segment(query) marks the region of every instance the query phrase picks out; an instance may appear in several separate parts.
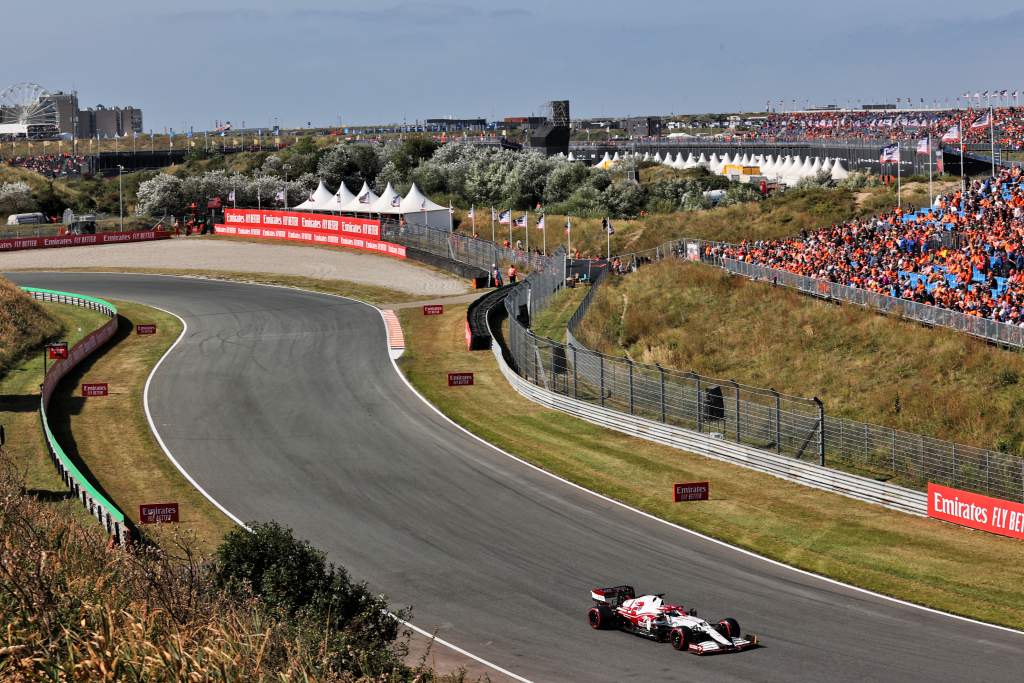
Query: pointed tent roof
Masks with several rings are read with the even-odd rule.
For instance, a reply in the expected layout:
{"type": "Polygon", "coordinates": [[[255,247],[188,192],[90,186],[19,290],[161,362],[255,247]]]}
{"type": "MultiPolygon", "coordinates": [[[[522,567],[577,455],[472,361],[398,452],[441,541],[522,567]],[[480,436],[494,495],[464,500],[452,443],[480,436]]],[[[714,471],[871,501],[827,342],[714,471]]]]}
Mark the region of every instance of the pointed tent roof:
{"type": "Polygon", "coordinates": [[[317,210],[319,204],[325,202],[333,196],[327,188],[322,179],[316,189],[307,199],[294,207],[295,209],[304,210],[317,210]]]}
{"type": "Polygon", "coordinates": [[[345,212],[366,213],[373,213],[371,208],[379,197],[369,188],[365,180],[360,190],[349,203],[342,207],[341,211],[345,212]]]}
{"type": "Polygon", "coordinates": [[[650,157],[649,152],[645,152],[642,158],[642,161],[649,161],[650,159],[650,157]]]}
{"type": "Polygon", "coordinates": [[[684,163],[684,168],[693,168],[698,165],[696,160],[691,150],[684,163]]]}
{"type": "Polygon", "coordinates": [[[568,161],[575,161],[575,157],[573,153],[570,151],[567,158],[568,161]]]}
{"type": "Polygon", "coordinates": [[[848,178],[850,174],[848,170],[844,166],[842,160],[836,159],[834,164],[833,164],[830,172],[832,180],[842,180],[848,178]]]}
{"type": "Polygon", "coordinates": [[[652,159],[653,161],[657,163],[661,163],[662,160],[660,152],[656,152],[656,153],[652,159]]]}
{"type": "Polygon", "coordinates": [[[399,206],[402,200],[401,196],[394,190],[389,181],[385,189],[375,202],[371,206],[369,210],[373,213],[384,214],[399,214],[399,206]]]}
{"type": "Polygon", "coordinates": [[[720,160],[720,165],[723,167],[730,164],[734,163],[729,154],[727,152],[720,160]]]}
{"type": "Polygon", "coordinates": [[[607,152],[605,152],[603,158],[593,166],[600,169],[605,170],[609,169],[612,165],[612,160],[607,152]]]}
{"type": "Polygon", "coordinates": [[[400,212],[404,214],[425,211],[443,211],[447,212],[448,208],[435,203],[425,196],[414,183],[413,183],[405,198],[401,200],[400,212]]]}
{"type": "Polygon", "coordinates": [[[816,157],[815,158],[810,170],[813,175],[815,175],[822,170],[822,163],[820,158],[816,157]]]}
{"type": "Polygon", "coordinates": [[[833,165],[832,158],[826,157],[822,166],[821,170],[826,172],[830,172],[833,165]]]}
{"type": "Polygon", "coordinates": [[[618,152],[619,151],[616,151],[613,156],[611,160],[611,161],[616,162],[620,161],[620,156],[618,152]]]}
{"type": "Polygon", "coordinates": [[[310,199],[311,204],[308,208],[319,211],[331,210],[327,206],[333,200],[334,196],[326,187],[322,180],[310,199]]]}
{"type": "Polygon", "coordinates": [[[699,165],[707,167],[713,163],[717,163],[717,156],[713,153],[710,160],[709,160],[702,151],[697,161],[699,165]]]}
{"type": "Polygon", "coordinates": [[[336,212],[341,212],[346,205],[352,201],[355,197],[347,187],[343,181],[342,181],[337,192],[331,198],[327,203],[325,210],[336,212]]]}

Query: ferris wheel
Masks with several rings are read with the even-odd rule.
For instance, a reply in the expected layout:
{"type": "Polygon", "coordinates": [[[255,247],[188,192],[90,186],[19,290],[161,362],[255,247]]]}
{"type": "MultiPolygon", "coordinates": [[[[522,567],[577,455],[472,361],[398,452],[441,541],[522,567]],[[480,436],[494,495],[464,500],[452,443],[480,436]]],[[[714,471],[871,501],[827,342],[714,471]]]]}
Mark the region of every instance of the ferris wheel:
{"type": "Polygon", "coordinates": [[[49,92],[38,84],[24,82],[16,84],[0,91],[0,123],[23,126],[27,129],[37,127],[56,127],[58,122],[56,105],[49,92]]]}

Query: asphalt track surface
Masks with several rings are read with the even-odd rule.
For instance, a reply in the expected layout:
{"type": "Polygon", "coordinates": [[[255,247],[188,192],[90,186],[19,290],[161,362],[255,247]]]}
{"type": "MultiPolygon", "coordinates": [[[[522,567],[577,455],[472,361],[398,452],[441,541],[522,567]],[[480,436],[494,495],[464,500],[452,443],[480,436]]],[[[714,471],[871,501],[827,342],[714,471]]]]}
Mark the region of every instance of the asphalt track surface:
{"type": "Polygon", "coordinates": [[[416,624],[523,677],[538,681],[712,680],[717,681],[1020,681],[1024,636],[896,603],[774,564],[648,518],[545,475],[476,440],[441,417],[408,387],[389,361],[382,318],[374,308],[348,300],[292,290],[204,280],[109,274],[13,274],[18,283],[141,302],[176,312],[188,323],[187,334],[153,376],[149,404],[160,435],[177,460],[211,496],[242,520],[279,520],[327,551],[330,557],[389,596],[394,606],[413,605],[416,624]],[[763,639],[763,649],[703,659],[625,633],[591,631],[585,620],[591,586],[632,583],[641,591],[661,592],[710,618],[732,616],[763,639]]]}

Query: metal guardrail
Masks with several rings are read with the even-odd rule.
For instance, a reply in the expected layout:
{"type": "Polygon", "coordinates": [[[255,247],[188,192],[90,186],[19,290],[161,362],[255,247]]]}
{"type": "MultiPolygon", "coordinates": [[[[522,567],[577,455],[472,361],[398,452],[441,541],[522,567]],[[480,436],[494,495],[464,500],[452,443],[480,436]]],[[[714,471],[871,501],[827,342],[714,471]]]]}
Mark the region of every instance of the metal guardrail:
{"type": "Polygon", "coordinates": [[[47,447],[52,460],[65,484],[91,515],[95,517],[120,544],[129,540],[130,534],[124,515],[110,500],[100,493],[67,455],[54,436],[48,423],[47,410],[51,396],[61,379],[85,358],[111,338],[117,330],[117,309],[113,304],[95,297],[65,292],[28,287],[22,287],[36,300],[74,305],[98,311],[110,317],[108,322],[81,340],[70,349],[67,359],[57,361],[49,367],[41,386],[40,407],[40,419],[47,447]]]}
{"type": "MultiPolygon", "coordinates": [[[[516,391],[535,402],[616,431],[763,472],[788,480],[912,514],[926,515],[926,494],[765,451],[745,444],[734,444],[714,434],[706,434],[597,403],[592,396],[586,398],[571,394],[579,383],[579,355],[571,359],[566,352],[567,346],[536,337],[513,318],[509,321],[511,337],[509,345],[515,367],[507,362],[498,344],[492,345],[496,360],[504,376],[516,391]],[[555,349],[562,349],[561,362],[556,359],[554,365],[544,363],[540,347],[552,349],[552,358],[560,358],[555,349]]],[[[523,304],[520,296],[508,308],[515,311],[523,304]]],[[[516,289],[529,288],[525,284],[516,289]]]]}
{"type": "MultiPolygon", "coordinates": [[[[885,476],[897,477],[911,485],[924,487],[929,481],[1013,501],[1024,501],[1024,457],[936,439],[919,434],[827,415],[818,400],[780,395],[770,389],[746,387],[737,383],[633,363],[624,358],[604,356],[587,348],[574,337],[603,278],[599,278],[570,320],[568,334],[570,352],[576,358],[585,359],[574,372],[582,375],[588,384],[600,386],[602,404],[622,409],[628,405],[631,415],[644,410],[648,416],[657,407],[659,421],[687,426],[701,432],[709,431],[708,422],[700,413],[708,409],[708,393],[713,385],[720,388],[724,410],[710,427],[725,438],[804,460],[815,454],[819,464],[861,470],[885,476]],[[809,450],[812,436],[818,438],[817,450],[809,450]],[[810,401],[817,407],[817,417],[809,412],[810,401]],[[660,400],[652,406],[650,396],[657,396],[660,400]],[[815,433],[814,418],[820,421],[815,433]]],[[[660,254],[687,256],[687,250],[659,249],[660,254]]],[[[806,293],[823,295],[816,287],[806,293]]],[[[548,340],[537,340],[537,346],[545,346],[548,340]]]]}

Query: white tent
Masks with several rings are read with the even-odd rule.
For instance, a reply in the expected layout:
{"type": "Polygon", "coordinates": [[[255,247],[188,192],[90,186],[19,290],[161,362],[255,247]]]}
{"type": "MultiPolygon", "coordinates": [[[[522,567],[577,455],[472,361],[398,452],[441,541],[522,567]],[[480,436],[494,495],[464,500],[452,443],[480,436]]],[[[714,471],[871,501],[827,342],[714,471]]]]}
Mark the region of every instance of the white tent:
{"type": "Polygon", "coordinates": [[[830,157],[826,157],[822,165],[821,170],[825,172],[830,173],[833,165],[833,161],[830,157]]]}
{"type": "Polygon", "coordinates": [[[720,159],[720,165],[723,169],[727,165],[733,164],[734,163],[730,155],[727,153],[720,159]]]}
{"type": "Polygon", "coordinates": [[[341,208],[341,211],[347,213],[373,213],[371,208],[378,199],[378,195],[372,192],[368,185],[364,182],[362,187],[358,193],[346,205],[341,208]]]}
{"type": "Polygon", "coordinates": [[[399,205],[403,199],[393,188],[389,181],[385,189],[375,202],[371,206],[369,210],[373,213],[387,215],[396,215],[400,213],[399,205]]]}
{"type": "Polygon", "coordinates": [[[694,156],[692,152],[690,152],[687,157],[684,163],[684,168],[688,168],[686,169],[697,167],[698,163],[694,156]]]}
{"type": "Polygon", "coordinates": [[[673,168],[680,170],[685,169],[685,161],[683,157],[681,152],[678,152],[675,159],[672,164],[673,168]]]}
{"type": "Polygon", "coordinates": [[[323,210],[320,205],[325,203],[334,197],[326,187],[322,179],[315,191],[304,201],[294,207],[297,210],[323,210]]]}
{"type": "Polygon", "coordinates": [[[620,160],[620,156],[618,152],[619,151],[616,151],[613,156],[611,160],[613,162],[619,162],[620,160]]]}
{"type": "MultiPolygon", "coordinates": [[[[698,165],[706,168],[710,168],[711,163],[702,151],[697,160],[698,165]]],[[[716,159],[714,160],[717,161],[714,154],[712,154],[712,159],[716,159]]]]}
{"type": "Polygon", "coordinates": [[[642,158],[642,161],[646,161],[645,162],[650,160],[650,157],[649,152],[645,152],[642,158]]]}
{"type": "Polygon", "coordinates": [[[832,179],[837,181],[847,179],[851,173],[844,167],[842,160],[836,159],[830,171],[832,179]]]}
{"type": "Polygon", "coordinates": [[[822,163],[820,158],[816,157],[815,158],[810,170],[811,171],[811,175],[815,175],[822,170],[822,163]]]}
{"type": "Polygon", "coordinates": [[[716,153],[712,153],[710,157],[706,159],[702,152],[697,163],[702,166],[703,166],[712,172],[717,173],[720,168],[720,161],[716,153]]]}
{"type": "Polygon", "coordinates": [[[671,152],[667,152],[662,162],[665,165],[671,166],[674,162],[674,158],[671,152]]]}
{"type": "Polygon", "coordinates": [[[567,159],[569,161],[575,161],[575,157],[573,153],[571,152],[569,152],[567,159]]]}
{"type": "Polygon", "coordinates": [[[738,162],[740,165],[747,166],[751,165],[751,161],[749,155],[745,153],[742,157],[740,162],[738,162]]]}
{"type": "Polygon", "coordinates": [[[652,159],[655,163],[661,163],[662,159],[660,153],[661,152],[657,152],[652,159]]]}
{"type": "Polygon", "coordinates": [[[324,210],[341,213],[347,205],[356,198],[342,181],[338,190],[327,203],[324,210]]]}
{"type": "Polygon", "coordinates": [[[771,173],[775,170],[776,162],[774,155],[768,155],[764,160],[762,168],[762,174],[766,175],[771,173]]]}
{"type": "Polygon", "coordinates": [[[614,162],[612,160],[609,156],[607,152],[605,152],[603,158],[594,165],[594,167],[599,169],[606,170],[610,169],[614,162]]]}
{"type": "Polygon", "coordinates": [[[408,223],[425,224],[429,227],[452,230],[452,219],[449,208],[436,204],[424,195],[414,183],[406,196],[401,202],[399,209],[408,223]]]}
{"type": "Polygon", "coordinates": [[[805,177],[809,176],[813,174],[812,167],[813,169],[813,162],[809,156],[804,158],[804,162],[800,169],[801,177],[805,177]]]}

